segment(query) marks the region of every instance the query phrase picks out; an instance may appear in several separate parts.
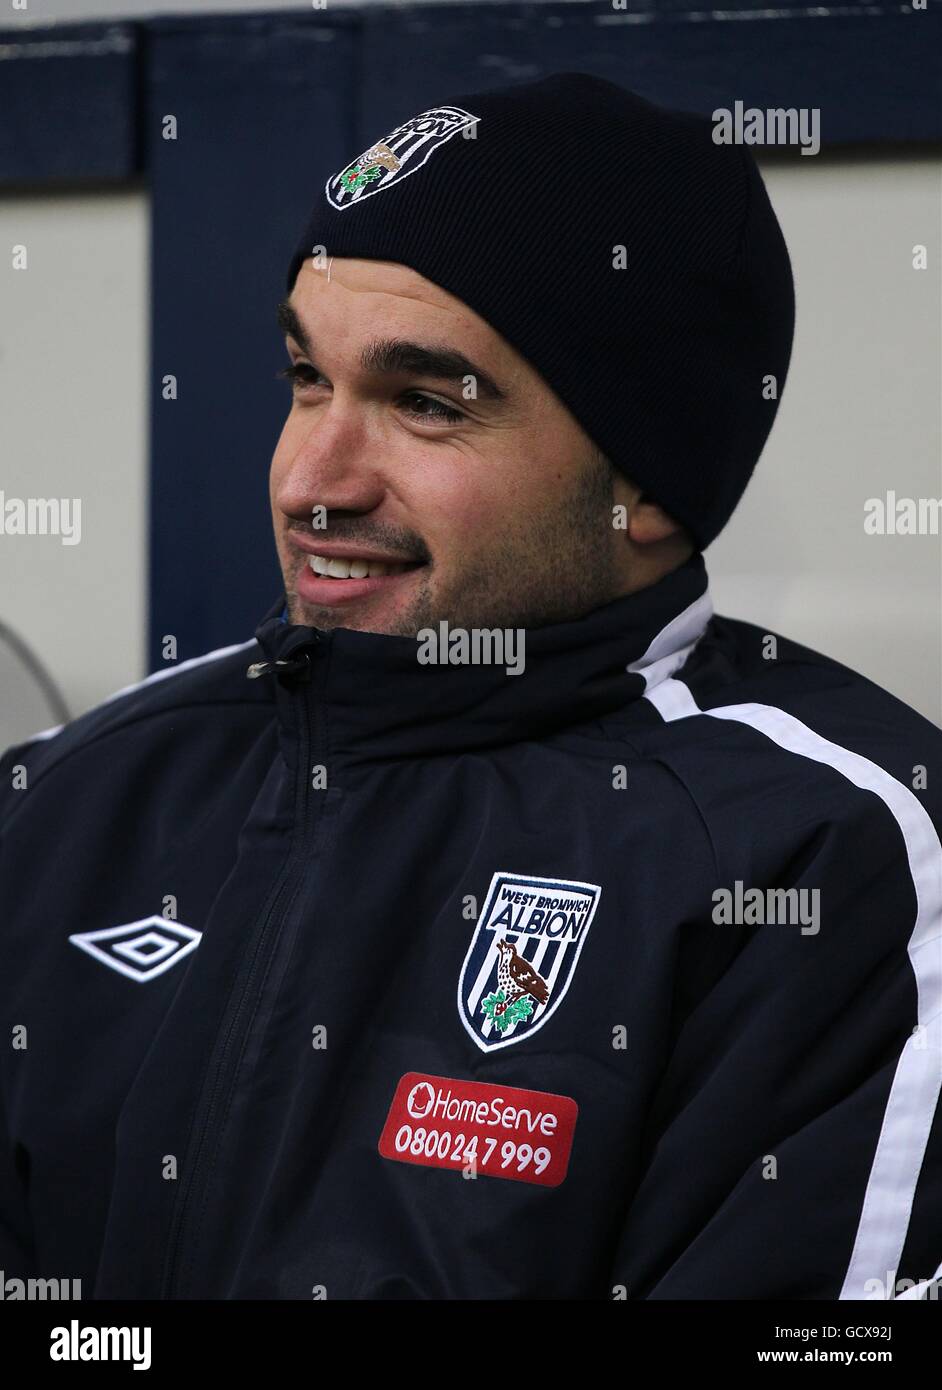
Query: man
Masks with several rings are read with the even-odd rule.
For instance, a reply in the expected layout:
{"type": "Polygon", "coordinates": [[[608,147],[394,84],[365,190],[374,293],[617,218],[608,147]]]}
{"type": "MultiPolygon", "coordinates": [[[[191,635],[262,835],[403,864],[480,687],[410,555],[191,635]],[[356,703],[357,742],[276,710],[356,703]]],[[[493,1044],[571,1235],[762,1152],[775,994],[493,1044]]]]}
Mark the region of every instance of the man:
{"type": "Polygon", "coordinates": [[[759,174],[745,150],[715,145],[706,119],[659,109],[603,80],[567,74],[420,112],[329,178],[291,263],[281,318],[293,400],[271,465],[271,513],[286,589],[250,641],[159,673],[53,734],[11,750],[2,762],[3,1010],[12,1043],[3,1056],[2,1265],[8,1274],[62,1274],[102,1298],[889,1298],[926,1290],[942,1259],[940,730],[859,675],[774,633],[713,614],[702,553],[734,510],[770,429],[788,367],[794,306],[788,255],[759,174]]]}

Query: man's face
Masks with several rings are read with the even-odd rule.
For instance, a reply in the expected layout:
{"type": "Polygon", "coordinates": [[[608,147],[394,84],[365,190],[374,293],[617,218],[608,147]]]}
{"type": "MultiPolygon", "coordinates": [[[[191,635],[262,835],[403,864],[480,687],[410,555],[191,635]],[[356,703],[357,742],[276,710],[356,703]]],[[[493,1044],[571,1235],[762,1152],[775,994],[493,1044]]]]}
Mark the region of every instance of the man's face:
{"type": "Polygon", "coordinates": [[[612,518],[612,469],[546,383],[502,337],[463,303],[405,266],[387,262],[334,258],[328,273],[306,260],[280,316],[293,369],[291,407],[273,456],[270,485],[275,535],[292,622],[327,629],[338,627],[411,636],[443,619],[454,627],[537,626],[578,616],[622,593],[624,586],[612,518]]]}

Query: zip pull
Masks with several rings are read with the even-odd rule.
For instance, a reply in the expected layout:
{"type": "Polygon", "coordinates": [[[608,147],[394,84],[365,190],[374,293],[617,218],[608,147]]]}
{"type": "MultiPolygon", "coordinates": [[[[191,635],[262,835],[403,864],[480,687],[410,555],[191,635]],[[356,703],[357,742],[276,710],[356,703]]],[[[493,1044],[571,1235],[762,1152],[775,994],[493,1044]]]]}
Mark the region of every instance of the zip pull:
{"type": "Polygon", "coordinates": [[[303,652],[298,655],[287,660],[267,661],[256,662],[249,665],[245,673],[247,678],[256,679],[264,675],[273,674],[280,676],[295,676],[300,679],[309,680],[311,672],[311,661],[310,656],[307,652],[303,652]]]}

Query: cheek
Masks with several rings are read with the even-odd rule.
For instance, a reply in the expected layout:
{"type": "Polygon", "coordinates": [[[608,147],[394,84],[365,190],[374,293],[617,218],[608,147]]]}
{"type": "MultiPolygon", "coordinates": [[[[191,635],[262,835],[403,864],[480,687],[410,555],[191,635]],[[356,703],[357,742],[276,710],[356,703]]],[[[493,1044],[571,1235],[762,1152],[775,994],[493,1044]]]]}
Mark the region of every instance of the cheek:
{"type": "Polygon", "coordinates": [[[462,455],[457,457],[435,459],[411,474],[408,488],[401,486],[394,489],[414,526],[430,548],[436,564],[451,568],[461,566],[463,556],[480,551],[483,537],[497,535],[506,510],[503,488],[496,486],[494,467],[482,468],[480,459],[462,455]]]}

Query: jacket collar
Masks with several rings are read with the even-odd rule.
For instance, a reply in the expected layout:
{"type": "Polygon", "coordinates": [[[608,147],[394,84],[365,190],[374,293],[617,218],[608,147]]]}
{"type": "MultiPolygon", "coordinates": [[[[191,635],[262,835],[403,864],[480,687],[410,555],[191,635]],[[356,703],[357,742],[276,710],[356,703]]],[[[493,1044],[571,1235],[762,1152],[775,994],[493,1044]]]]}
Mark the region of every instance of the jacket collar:
{"type": "Polygon", "coordinates": [[[258,626],[255,634],[267,660],[266,678],[274,681],[283,749],[292,762],[299,688],[310,702],[331,758],[346,762],[450,753],[545,737],[605,715],[630,704],[681,666],[709,623],[713,611],[703,553],[698,553],[650,587],[606,604],[575,620],[525,631],[525,666],[520,674],[507,674],[506,664],[419,664],[417,639],[342,629],[326,631],[285,622],[283,595],[258,626]],[[300,685],[291,672],[305,667],[310,657],[310,680],[300,685]]]}

